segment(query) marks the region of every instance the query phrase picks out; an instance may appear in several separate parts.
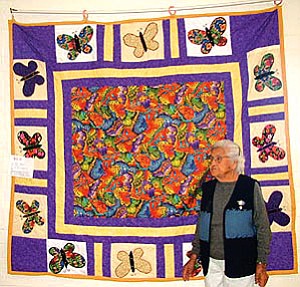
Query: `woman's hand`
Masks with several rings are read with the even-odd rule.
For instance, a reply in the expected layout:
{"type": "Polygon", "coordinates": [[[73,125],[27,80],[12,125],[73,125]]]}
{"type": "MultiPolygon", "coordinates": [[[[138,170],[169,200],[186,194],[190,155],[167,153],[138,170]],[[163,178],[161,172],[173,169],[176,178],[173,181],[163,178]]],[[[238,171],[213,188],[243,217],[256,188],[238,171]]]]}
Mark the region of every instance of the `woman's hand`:
{"type": "MultiPolygon", "coordinates": [[[[195,264],[197,260],[197,255],[195,254],[193,254],[189,251],[187,254],[188,257],[190,258],[188,262],[184,265],[183,270],[183,279],[184,281],[188,281],[188,280],[196,274],[194,274],[195,270],[195,264]]],[[[201,265],[200,267],[201,268],[196,271],[200,272],[202,268],[202,266],[201,265]]]]}
{"type": "Polygon", "coordinates": [[[256,268],[255,279],[255,283],[259,285],[260,287],[264,287],[265,286],[267,282],[269,277],[266,271],[266,264],[262,263],[257,263],[256,268]]]}

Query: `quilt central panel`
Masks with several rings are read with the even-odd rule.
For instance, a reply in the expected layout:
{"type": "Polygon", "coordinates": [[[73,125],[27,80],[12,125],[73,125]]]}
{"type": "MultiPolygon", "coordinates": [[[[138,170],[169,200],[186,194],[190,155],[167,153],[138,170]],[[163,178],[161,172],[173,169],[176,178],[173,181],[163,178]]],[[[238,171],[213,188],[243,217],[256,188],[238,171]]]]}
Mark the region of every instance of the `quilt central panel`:
{"type": "Polygon", "coordinates": [[[153,86],[145,85],[125,86],[73,87],[71,93],[72,121],[72,166],[73,184],[72,188],[74,199],[74,217],[113,218],[171,218],[169,217],[195,215],[199,206],[195,192],[195,188],[207,172],[208,164],[207,158],[209,141],[214,141],[224,138],[226,133],[226,117],[224,97],[224,86],[222,82],[172,82],[153,86]]]}

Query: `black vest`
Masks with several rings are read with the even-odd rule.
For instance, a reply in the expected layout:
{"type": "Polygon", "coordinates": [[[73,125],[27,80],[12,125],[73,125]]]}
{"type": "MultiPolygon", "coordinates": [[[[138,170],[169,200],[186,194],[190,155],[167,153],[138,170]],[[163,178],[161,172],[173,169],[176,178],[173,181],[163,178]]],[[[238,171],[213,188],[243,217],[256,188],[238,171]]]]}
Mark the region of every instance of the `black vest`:
{"type": "MultiPolygon", "coordinates": [[[[254,194],[254,188],[255,180],[245,175],[240,175],[228,203],[225,208],[223,217],[224,231],[223,238],[224,236],[225,275],[230,278],[237,278],[247,276],[255,273],[256,269],[257,251],[257,246],[256,231],[253,222],[254,194]]],[[[217,181],[213,180],[202,184],[203,193],[201,203],[199,229],[201,257],[204,275],[208,272],[210,249],[210,238],[211,218],[213,210],[213,199],[215,188],[217,181]]]]}

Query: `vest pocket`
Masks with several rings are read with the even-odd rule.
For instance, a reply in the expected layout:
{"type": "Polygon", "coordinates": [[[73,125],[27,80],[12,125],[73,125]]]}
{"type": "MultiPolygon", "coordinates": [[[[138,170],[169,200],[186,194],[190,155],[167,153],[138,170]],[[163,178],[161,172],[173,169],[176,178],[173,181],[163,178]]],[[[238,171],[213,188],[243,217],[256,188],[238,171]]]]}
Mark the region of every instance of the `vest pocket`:
{"type": "Polygon", "coordinates": [[[202,211],[200,212],[199,229],[199,234],[200,240],[206,241],[207,242],[209,241],[209,237],[210,223],[211,214],[207,212],[202,211]]]}
{"type": "Polygon", "coordinates": [[[254,237],[256,234],[255,230],[253,226],[252,215],[252,210],[226,210],[225,217],[225,237],[228,239],[241,238],[245,238],[254,237]]]}

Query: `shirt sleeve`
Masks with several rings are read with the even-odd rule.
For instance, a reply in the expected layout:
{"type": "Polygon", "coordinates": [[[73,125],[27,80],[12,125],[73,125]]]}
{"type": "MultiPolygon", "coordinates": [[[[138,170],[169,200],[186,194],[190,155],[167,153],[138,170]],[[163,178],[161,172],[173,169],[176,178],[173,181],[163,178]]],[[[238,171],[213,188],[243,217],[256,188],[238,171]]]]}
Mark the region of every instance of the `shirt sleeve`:
{"type": "Polygon", "coordinates": [[[254,224],[256,228],[257,234],[257,239],[258,243],[257,248],[258,255],[257,262],[267,263],[269,252],[270,254],[270,244],[272,235],[271,231],[268,217],[267,212],[260,185],[257,183],[255,183],[254,190],[254,224]]]}
{"type": "Polygon", "coordinates": [[[198,231],[200,218],[200,213],[199,211],[198,219],[196,227],[196,229],[193,241],[192,242],[192,250],[191,250],[193,254],[197,254],[198,258],[200,255],[200,245],[199,230],[198,231]]]}

